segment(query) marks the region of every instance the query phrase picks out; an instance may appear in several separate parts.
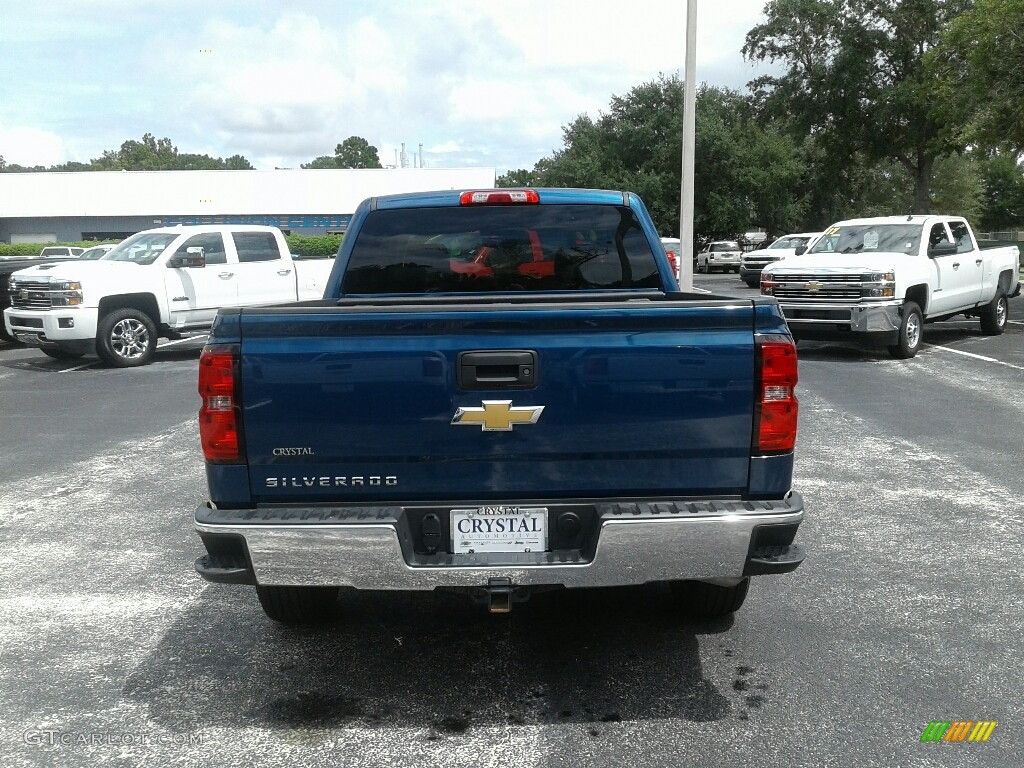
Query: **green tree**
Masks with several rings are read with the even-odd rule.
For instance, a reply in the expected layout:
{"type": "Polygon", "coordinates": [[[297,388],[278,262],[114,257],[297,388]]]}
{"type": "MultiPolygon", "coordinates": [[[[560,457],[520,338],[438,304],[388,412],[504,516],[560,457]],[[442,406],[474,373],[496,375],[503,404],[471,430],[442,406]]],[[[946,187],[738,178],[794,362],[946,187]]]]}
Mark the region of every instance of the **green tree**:
{"type": "Polygon", "coordinates": [[[335,148],[335,154],[340,168],[382,168],[379,158],[377,147],[373,146],[364,138],[356,136],[350,136],[335,148]]]}
{"type": "Polygon", "coordinates": [[[70,172],[79,172],[95,170],[91,163],[84,163],[76,161],[69,161],[55,166],[54,166],[47,170],[70,172]]]}
{"type": "Polygon", "coordinates": [[[300,168],[307,169],[336,169],[338,166],[334,155],[328,156],[319,156],[309,163],[301,164],[300,168]]]}
{"type": "Polygon", "coordinates": [[[963,102],[941,98],[944,89],[928,62],[927,52],[935,46],[948,23],[972,5],[971,0],[773,0],[765,6],[766,21],[748,32],[743,52],[748,59],[784,63],[784,74],[763,76],[750,83],[763,115],[787,118],[800,134],[813,136],[833,163],[842,164],[862,158],[870,167],[885,160],[899,163],[913,180],[913,209],[922,214],[930,209],[930,190],[936,159],[964,149],[962,134],[970,115],[963,102]]]}
{"type": "Polygon", "coordinates": [[[255,168],[245,157],[239,154],[236,154],[222,160],[223,166],[224,169],[235,170],[254,170],[255,168]]]}
{"type": "Polygon", "coordinates": [[[235,155],[227,159],[215,158],[205,155],[186,153],[179,153],[176,157],[174,169],[179,170],[187,169],[192,170],[204,169],[209,170],[219,170],[233,169],[247,170],[254,168],[242,155],[235,155]]]}
{"type": "Polygon", "coordinates": [[[949,155],[937,159],[931,194],[932,210],[942,214],[964,216],[976,226],[982,217],[985,205],[985,185],[982,165],[974,155],[967,153],[949,155]]]}
{"type": "Polygon", "coordinates": [[[181,153],[169,138],[156,139],[151,133],[145,133],[140,141],[130,140],[123,142],[119,149],[104,151],[100,157],[92,160],[88,166],[70,163],[65,166],[57,166],[52,170],[182,170],[235,168],[240,169],[254,169],[250,162],[240,155],[234,155],[227,161],[204,154],[181,153]]]}
{"type": "Polygon", "coordinates": [[[89,163],[72,161],[47,167],[42,166],[24,167],[16,164],[10,165],[0,162],[0,171],[11,172],[35,172],[58,171],[70,172],[113,170],[182,170],[205,169],[254,169],[253,165],[242,155],[234,155],[226,159],[212,157],[205,154],[179,153],[177,148],[169,138],[156,139],[152,134],[145,133],[141,141],[127,140],[116,150],[105,150],[99,158],[92,159],[89,163]]]}
{"type": "Polygon", "coordinates": [[[95,170],[162,170],[172,168],[177,162],[177,149],[169,138],[156,139],[152,134],[146,132],[140,141],[130,139],[123,142],[119,149],[104,151],[100,157],[92,161],[95,170]]]}
{"type": "Polygon", "coordinates": [[[801,185],[807,169],[796,142],[775,124],[761,125],[755,121],[749,100],[736,91],[704,87],[700,89],[697,96],[695,166],[695,231],[702,233],[705,240],[734,236],[753,228],[763,228],[771,237],[802,228],[807,205],[801,185]]]}
{"type": "Polygon", "coordinates": [[[1016,153],[996,152],[979,160],[982,182],[982,210],[977,221],[978,228],[986,232],[1024,229],[1024,166],[1016,153]]]}
{"type": "Polygon", "coordinates": [[[524,169],[518,169],[516,170],[510,170],[503,174],[497,177],[495,186],[501,188],[510,188],[539,186],[540,184],[535,171],[524,169]]]}
{"type": "MultiPolygon", "coordinates": [[[[538,162],[528,177],[519,171],[515,177],[546,186],[585,187],[623,189],[636,192],[644,201],[662,235],[678,235],[681,164],[683,89],[680,78],[663,76],[634,88],[625,96],[613,96],[608,112],[595,119],[583,114],[563,128],[563,148],[538,162]]],[[[746,98],[734,91],[703,86],[698,91],[696,108],[695,189],[694,227],[699,239],[733,237],[759,224],[778,232],[799,224],[803,206],[793,194],[804,170],[796,144],[784,133],[757,125],[746,98]]]]}
{"type": "MultiPolygon", "coordinates": [[[[902,215],[912,212],[914,204],[914,188],[911,176],[902,164],[889,160],[882,160],[873,165],[862,165],[856,172],[858,194],[847,199],[836,220],[857,217],[902,215]]],[[[983,194],[984,190],[981,168],[977,159],[970,155],[954,155],[937,158],[934,164],[929,203],[930,209],[940,214],[961,215],[974,222],[978,221],[984,206],[983,194]]],[[[823,222],[822,227],[832,222],[823,222]]]]}
{"type": "Polygon", "coordinates": [[[382,168],[377,149],[364,138],[356,136],[351,136],[336,146],[333,156],[319,156],[309,163],[301,164],[301,168],[347,168],[351,169],[366,168],[382,168]]]}
{"type": "Polygon", "coordinates": [[[1024,6],[1022,0],[977,0],[974,7],[952,21],[936,50],[932,52],[935,71],[943,78],[948,98],[969,102],[973,113],[966,135],[970,140],[990,146],[1006,146],[1024,152],[1024,6]]]}
{"type": "Polygon", "coordinates": [[[6,163],[1,156],[0,159],[0,172],[16,173],[31,172],[37,172],[49,170],[43,166],[38,165],[29,167],[27,166],[22,166],[16,163],[6,163]]]}

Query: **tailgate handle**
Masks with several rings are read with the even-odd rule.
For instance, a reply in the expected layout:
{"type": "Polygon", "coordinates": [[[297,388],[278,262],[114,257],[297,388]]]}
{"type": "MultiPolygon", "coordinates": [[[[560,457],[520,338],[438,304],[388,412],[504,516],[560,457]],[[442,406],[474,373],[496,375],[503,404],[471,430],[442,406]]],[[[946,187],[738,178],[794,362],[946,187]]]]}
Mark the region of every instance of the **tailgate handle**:
{"type": "Polygon", "coordinates": [[[491,390],[532,388],[536,386],[537,374],[537,355],[535,351],[521,350],[489,350],[485,351],[461,352],[458,357],[457,379],[459,388],[467,390],[491,390]]]}

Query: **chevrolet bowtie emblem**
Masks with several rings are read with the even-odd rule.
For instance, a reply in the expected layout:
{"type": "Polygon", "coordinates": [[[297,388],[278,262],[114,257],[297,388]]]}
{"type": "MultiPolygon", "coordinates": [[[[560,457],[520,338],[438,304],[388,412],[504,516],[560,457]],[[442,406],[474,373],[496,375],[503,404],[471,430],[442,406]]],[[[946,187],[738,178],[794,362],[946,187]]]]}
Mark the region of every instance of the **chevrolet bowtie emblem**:
{"type": "Polygon", "coordinates": [[[545,406],[513,407],[510,400],[504,401],[482,401],[482,407],[462,407],[458,408],[452,420],[452,425],[480,425],[482,431],[511,431],[514,424],[535,424],[539,419],[545,406]]]}
{"type": "Polygon", "coordinates": [[[817,281],[811,281],[806,283],[806,290],[814,292],[820,290],[821,286],[821,283],[817,281]]]}

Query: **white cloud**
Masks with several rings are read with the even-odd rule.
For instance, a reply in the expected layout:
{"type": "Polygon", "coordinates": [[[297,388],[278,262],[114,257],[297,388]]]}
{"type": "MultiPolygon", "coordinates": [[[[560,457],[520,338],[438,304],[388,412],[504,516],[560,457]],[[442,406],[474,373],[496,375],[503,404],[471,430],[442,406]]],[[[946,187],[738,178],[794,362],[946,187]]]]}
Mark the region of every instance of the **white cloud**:
{"type": "Polygon", "coordinates": [[[53,165],[64,161],[64,146],[61,138],[52,132],[24,126],[7,127],[0,124],[0,154],[7,164],[17,164],[25,166],[42,165],[53,165]]]}
{"type": "MultiPolygon", "coordinates": [[[[101,0],[117,9],[122,23],[108,34],[122,36],[90,48],[90,56],[73,69],[59,68],[44,49],[20,47],[0,69],[15,114],[32,116],[25,124],[59,142],[55,161],[52,143],[27,160],[42,164],[67,159],[59,156],[62,147],[89,148],[80,161],[148,132],[171,138],[181,151],[244,155],[260,167],[293,166],[327,153],[351,134],[363,137],[379,148],[382,163],[394,163],[394,151],[405,141],[411,155],[422,141],[428,165],[494,165],[500,169],[528,167],[561,146],[562,128],[582,112],[595,116],[608,107],[611,96],[625,94],[634,86],[682,68],[686,5],[678,0],[632,0],[627,6],[598,0],[519,0],[517,3],[466,2],[454,5],[446,0],[381,5],[373,0],[351,0],[345,3],[294,0],[286,5],[271,0],[172,1],[171,10],[159,12],[118,0],[101,0]],[[60,86],[60,108],[34,90],[18,90],[29,72],[60,86]]],[[[740,53],[744,34],[758,21],[764,0],[719,0],[701,4],[698,21],[698,79],[738,88],[755,75],[740,53]]],[[[85,5],[67,5],[68,23],[52,7],[44,14],[53,43],[46,50],[74,40],[76,25],[90,14],[85,5]]],[[[38,28],[31,9],[18,12],[38,28]]]]}

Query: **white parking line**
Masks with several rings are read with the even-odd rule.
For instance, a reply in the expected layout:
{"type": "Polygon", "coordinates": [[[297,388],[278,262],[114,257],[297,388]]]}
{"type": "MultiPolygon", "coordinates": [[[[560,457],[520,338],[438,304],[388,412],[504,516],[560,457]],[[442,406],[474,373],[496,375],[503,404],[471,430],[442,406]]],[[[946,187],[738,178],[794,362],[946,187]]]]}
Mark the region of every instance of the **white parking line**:
{"type": "Polygon", "coordinates": [[[160,349],[174,345],[190,341],[194,341],[208,338],[209,334],[199,334],[201,335],[192,336],[160,344],[156,348],[160,349]]]}
{"type": "Polygon", "coordinates": [[[930,349],[937,349],[969,357],[987,362],[989,362],[1019,370],[1024,370],[1024,366],[1015,365],[998,359],[940,345],[925,344],[921,345],[930,349]]]}
{"type": "Polygon", "coordinates": [[[1024,325],[1024,321],[1019,321],[1007,320],[1008,323],[1020,325],[1024,325]]]}
{"type": "MultiPolygon", "coordinates": [[[[202,340],[208,338],[210,334],[199,334],[201,335],[192,336],[158,345],[157,349],[160,349],[188,341],[202,340]]],[[[58,373],[68,373],[86,368],[97,363],[99,361],[93,361],[76,366],[58,371],[58,373]]]]}
{"type": "Polygon", "coordinates": [[[76,366],[58,371],[58,373],[66,373],[83,369],[95,364],[98,361],[94,361],[86,363],[76,366]]]}

